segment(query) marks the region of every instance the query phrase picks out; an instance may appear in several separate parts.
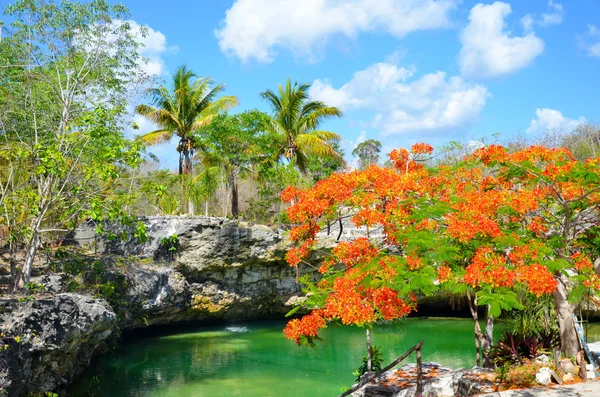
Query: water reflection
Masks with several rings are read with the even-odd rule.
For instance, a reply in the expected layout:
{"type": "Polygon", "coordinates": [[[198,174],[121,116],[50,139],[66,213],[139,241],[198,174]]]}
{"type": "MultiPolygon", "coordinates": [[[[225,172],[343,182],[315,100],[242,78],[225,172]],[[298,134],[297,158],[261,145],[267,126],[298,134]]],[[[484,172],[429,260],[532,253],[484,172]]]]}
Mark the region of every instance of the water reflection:
{"type": "MultiPolygon", "coordinates": [[[[191,332],[162,336],[147,337],[124,341],[117,352],[103,357],[81,376],[69,391],[71,396],[167,396],[171,397],[188,396],[206,397],[221,396],[267,397],[271,396],[310,397],[338,395],[341,387],[351,385],[353,380],[352,371],[359,363],[364,351],[364,330],[356,328],[340,328],[332,326],[323,331],[324,343],[318,344],[316,348],[298,347],[282,336],[283,321],[223,328],[199,328],[191,332]]],[[[376,327],[373,337],[373,343],[382,347],[386,362],[395,359],[420,340],[426,340],[423,351],[424,359],[455,367],[471,367],[474,363],[473,329],[471,320],[449,319],[411,319],[376,327]]]]}

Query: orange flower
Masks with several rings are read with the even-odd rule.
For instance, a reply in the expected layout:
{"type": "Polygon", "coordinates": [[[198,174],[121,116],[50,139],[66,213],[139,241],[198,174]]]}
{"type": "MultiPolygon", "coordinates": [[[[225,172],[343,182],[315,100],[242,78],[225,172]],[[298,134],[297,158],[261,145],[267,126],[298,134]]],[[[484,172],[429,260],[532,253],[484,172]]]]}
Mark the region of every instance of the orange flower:
{"type": "Polygon", "coordinates": [[[449,280],[451,276],[452,272],[451,268],[447,266],[441,266],[437,268],[438,275],[437,279],[439,283],[443,283],[449,280]]]}
{"type": "Polygon", "coordinates": [[[398,296],[398,292],[386,287],[377,288],[373,293],[373,301],[375,306],[378,310],[384,320],[390,320],[403,317],[409,314],[412,308],[403,300],[398,296]]]}
{"type": "Polygon", "coordinates": [[[411,153],[416,154],[430,154],[432,153],[434,149],[431,145],[424,143],[415,143],[411,148],[411,153]]]}
{"type": "Polygon", "coordinates": [[[300,344],[302,338],[313,338],[318,336],[318,333],[321,328],[325,327],[326,323],[325,319],[322,316],[322,311],[316,310],[311,313],[302,317],[301,319],[293,319],[289,321],[284,330],[286,338],[293,340],[298,344],[300,344]]]}
{"type": "Polygon", "coordinates": [[[423,267],[423,263],[421,259],[417,257],[415,257],[411,255],[407,255],[406,257],[406,261],[407,265],[410,270],[417,270],[423,267]]]}
{"type": "Polygon", "coordinates": [[[553,293],[557,287],[557,282],[551,272],[546,267],[539,264],[531,264],[533,265],[524,266],[518,269],[519,277],[518,275],[519,281],[527,285],[529,292],[539,297],[541,295],[553,293]]]}

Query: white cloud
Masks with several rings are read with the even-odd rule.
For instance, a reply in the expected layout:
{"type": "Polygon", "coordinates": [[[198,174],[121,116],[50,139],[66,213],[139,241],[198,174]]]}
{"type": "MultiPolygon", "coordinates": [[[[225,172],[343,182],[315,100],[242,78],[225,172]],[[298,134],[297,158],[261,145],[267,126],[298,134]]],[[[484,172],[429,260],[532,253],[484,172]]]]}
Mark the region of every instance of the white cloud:
{"type": "Polygon", "coordinates": [[[586,33],[578,38],[580,47],[590,56],[596,57],[600,57],[600,29],[595,25],[588,25],[586,33]]]}
{"type": "Polygon", "coordinates": [[[140,54],[146,59],[141,62],[141,67],[146,74],[150,76],[157,76],[165,74],[165,64],[162,57],[167,54],[172,52],[177,51],[177,47],[172,46],[168,48],[166,38],[164,34],[147,26],[143,26],[132,20],[127,21],[131,28],[130,33],[138,42],[141,46],[139,50],[140,54]]]}
{"type": "Polygon", "coordinates": [[[529,128],[525,131],[528,133],[535,133],[549,131],[568,131],[572,130],[586,120],[583,116],[576,120],[567,118],[558,110],[547,108],[538,108],[536,111],[536,116],[532,119],[529,128]]]}
{"type": "Polygon", "coordinates": [[[334,88],[327,80],[315,80],[310,91],[310,97],[344,109],[360,109],[369,110],[375,113],[370,127],[380,128],[382,135],[399,134],[415,132],[448,130],[469,124],[477,118],[487,99],[490,95],[486,87],[467,83],[458,76],[447,77],[445,73],[440,71],[424,75],[417,79],[409,81],[416,72],[415,66],[406,67],[385,63],[378,63],[355,73],[350,81],[338,88],[334,88]]]}
{"type": "Polygon", "coordinates": [[[220,28],[215,31],[221,50],[226,53],[234,55],[244,61],[255,59],[261,62],[272,62],[279,49],[290,50],[293,54],[314,60],[319,58],[329,38],[336,35],[351,38],[356,37],[359,33],[373,31],[382,31],[400,38],[411,32],[450,26],[449,14],[456,6],[458,0],[307,0],[300,3],[296,0],[236,0],[228,10],[220,28]]]}
{"type": "Polygon", "coordinates": [[[530,65],[538,55],[544,51],[544,42],[531,31],[521,37],[512,35],[506,29],[505,18],[512,12],[509,4],[501,2],[496,2],[490,5],[478,4],[470,10],[469,21],[461,36],[462,47],[459,57],[459,61],[462,74],[475,77],[494,77],[509,74],[530,65]]]}
{"type": "Polygon", "coordinates": [[[560,24],[563,22],[564,14],[564,8],[562,4],[557,3],[552,0],[548,0],[548,8],[547,12],[540,14],[542,15],[538,18],[529,14],[522,18],[521,22],[526,32],[532,31],[535,25],[543,27],[560,24]]]}
{"type": "Polygon", "coordinates": [[[552,0],[549,0],[548,5],[548,12],[542,14],[541,20],[539,22],[540,26],[548,26],[557,24],[561,24],[563,22],[564,10],[562,4],[556,3],[552,0]]]}

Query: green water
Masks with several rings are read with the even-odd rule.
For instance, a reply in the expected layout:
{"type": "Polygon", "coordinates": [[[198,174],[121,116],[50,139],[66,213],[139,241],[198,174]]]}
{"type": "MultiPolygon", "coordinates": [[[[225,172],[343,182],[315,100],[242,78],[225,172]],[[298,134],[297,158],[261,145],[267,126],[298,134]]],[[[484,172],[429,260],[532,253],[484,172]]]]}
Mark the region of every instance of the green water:
{"type": "MultiPolygon", "coordinates": [[[[200,327],[165,336],[151,336],[125,340],[116,352],[102,357],[76,380],[70,390],[69,396],[123,396],[224,397],[233,396],[256,397],[306,397],[337,396],[343,386],[350,386],[353,382],[352,370],[357,367],[364,352],[365,335],[363,329],[349,327],[324,329],[322,336],[325,340],[314,348],[300,347],[285,339],[282,333],[285,322],[263,322],[235,326],[200,327]]],[[[472,319],[407,319],[388,325],[376,326],[373,335],[373,343],[383,348],[385,362],[390,362],[422,339],[426,342],[423,348],[424,361],[433,361],[453,367],[472,367],[475,362],[472,319]]]]}

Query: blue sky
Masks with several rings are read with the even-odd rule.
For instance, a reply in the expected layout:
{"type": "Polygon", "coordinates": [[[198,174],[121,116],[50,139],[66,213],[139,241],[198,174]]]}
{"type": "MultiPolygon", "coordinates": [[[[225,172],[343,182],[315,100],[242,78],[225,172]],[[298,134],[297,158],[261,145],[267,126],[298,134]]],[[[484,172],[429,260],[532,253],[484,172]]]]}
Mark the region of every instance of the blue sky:
{"type": "MultiPolygon", "coordinates": [[[[228,94],[239,96],[239,111],[251,108],[269,110],[258,94],[267,88],[275,88],[287,78],[313,84],[311,96],[344,109],[344,119],[329,122],[325,127],[341,134],[347,157],[358,142],[371,138],[381,140],[386,151],[422,140],[438,146],[450,140],[466,141],[497,133],[507,139],[516,135],[533,137],[547,129],[568,130],[583,120],[600,122],[600,0],[534,0],[478,3],[473,1],[445,0],[244,0],[228,1],[128,0],[132,20],[151,28],[150,35],[143,39],[151,72],[167,81],[177,66],[185,64],[198,74],[226,84],[228,94]]],[[[154,149],[164,164],[175,164],[173,145],[154,149]]],[[[138,118],[142,130],[152,127],[138,118]]]]}

